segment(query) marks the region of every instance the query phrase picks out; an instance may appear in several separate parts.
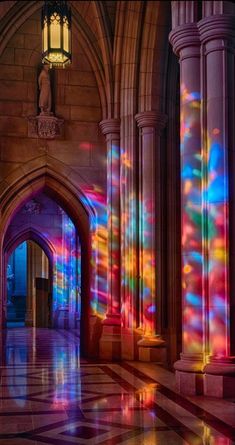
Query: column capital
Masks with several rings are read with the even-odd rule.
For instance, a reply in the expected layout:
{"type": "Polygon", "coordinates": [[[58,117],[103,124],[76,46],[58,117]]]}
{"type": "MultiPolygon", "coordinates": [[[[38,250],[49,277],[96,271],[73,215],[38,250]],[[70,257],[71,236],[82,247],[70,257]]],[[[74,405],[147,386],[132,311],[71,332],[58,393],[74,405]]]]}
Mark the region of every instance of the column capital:
{"type": "Polygon", "coordinates": [[[106,119],[101,121],[99,124],[100,127],[102,132],[104,135],[115,134],[119,135],[120,133],[120,121],[119,119],[111,118],[110,119],[106,119]]]}
{"type": "Polygon", "coordinates": [[[171,1],[172,19],[172,27],[173,29],[180,25],[192,23],[197,21],[198,17],[198,7],[197,2],[190,0],[185,1],[179,0],[181,1],[177,1],[173,0],[175,1],[171,1]]]}
{"type": "Polygon", "coordinates": [[[139,128],[153,127],[159,131],[159,132],[163,130],[165,128],[167,121],[168,117],[165,114],[158,111],[146,111],[136,114],[135,117],[136,121],[139,128]]]}
{"type": "Polygon", "coordinates": [[[183,49],[190,48],[190,54],[187,56],[200,56],[200,41],[198,28],[197,23],[186,23],[188,24],[181,25],[172,30],[169,35],[169,40],[173,48],[174,53],[178,56],[183,49]]]}
{"type": "MultiPolygon", "coordinates": [[[[198,27],[199,31],[200,39],[202,43],[206,43],[209,41],[219,39],[235,39],[235,16],[227,14],[218,14],[216,15],[212,15],[208,17],[204,18],[198,22],[198,27]]],[[[221,41],[221,48],[223,47],[223,43],[221,41]]]]}

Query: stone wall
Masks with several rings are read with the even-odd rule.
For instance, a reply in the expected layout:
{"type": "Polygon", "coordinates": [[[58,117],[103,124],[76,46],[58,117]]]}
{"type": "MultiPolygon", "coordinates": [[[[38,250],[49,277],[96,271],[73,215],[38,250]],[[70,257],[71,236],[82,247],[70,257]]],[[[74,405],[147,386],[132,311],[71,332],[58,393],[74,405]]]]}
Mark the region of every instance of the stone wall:
{"type": "Polygon", "coordinates": [[[64,129],[64,137],[59,140],[46,140],[28,137],[28,125],[27,116],[37,115],[37,106],[38,94],[37,79],[41,64],[41,34],[40,9],[19,28],[10,40],[0,58],[0,135],[1,139],[0,148],[1,157],[0,170],[0,180],[4,180],[15,168],[22,166],[30,160],[36,159],[46,153],[72,168],[85,180],[96,187],[101,186],[104,191],[106,187],[105,158],[105,149],[103,137],[99,134],[98,123],[101,119],[100,100],[95,77],[88,60],[74,32],[72,44],[73,52],[72,65],[65,69],[57,69],[53,75],[54,83],[53,87],[55,107],[55,114],[65,120],[64,129]]]}

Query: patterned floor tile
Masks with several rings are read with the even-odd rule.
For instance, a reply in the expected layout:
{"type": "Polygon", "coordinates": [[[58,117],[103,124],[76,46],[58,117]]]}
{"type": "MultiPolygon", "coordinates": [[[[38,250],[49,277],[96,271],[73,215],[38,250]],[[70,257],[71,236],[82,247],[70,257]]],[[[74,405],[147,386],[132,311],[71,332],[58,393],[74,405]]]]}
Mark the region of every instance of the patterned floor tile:
{"type": "Polygon", "coordinates": [[[151,364],[131,363],[124,362],[112,364],[90,362],[79,357],[79,341],[77,332],[24,328],[13,328],[7,330],[3,347],[5,354],[2,358],[1,371],[0,406],[0,445],[7,445],[119,445],[235,445],[234,421],[235,417],[235,405],[225,401],[215,401],[215,411],[211,402],[204,398],[186,398],[176,393],[174,385],[174,377],[170,372],[151,364]]]}

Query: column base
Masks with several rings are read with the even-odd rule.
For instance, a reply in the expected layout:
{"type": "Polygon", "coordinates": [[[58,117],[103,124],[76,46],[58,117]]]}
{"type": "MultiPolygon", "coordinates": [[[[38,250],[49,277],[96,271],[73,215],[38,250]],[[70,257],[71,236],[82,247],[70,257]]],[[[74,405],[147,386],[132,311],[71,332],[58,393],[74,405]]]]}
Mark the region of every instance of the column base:
{"type": "Polygon", "coordinates": [[[122,359],[125,360],[139,360],[139,356],[138,343],[142,336],[142,330],[141,333],[136,330],[134,331],[133,329],[127,328],[122,327],[121,331],[122,349],[122,359]]]}
{"type": "Polygon", "coordinates": [[[166,362],[166,350],[165,341],[158,335],[154,336],[144,336],[138,341],[139,357],[139,361],[150,362],[156,362],[161,364],[165,364],[166,362]]]}
{"type": "Polygon", "coordinates": [[[209,396],[221,398],[235,398],[235,357],[225,357],[223,358],[209,357],[209,363],[205,366],[204,370],[205,374],[204,385],[204,395],[209,396]]]}
{"type": "Polygon", "coordinates": [[[83,354],[86,356],[93,358],[98,358],[99,356],[99,342],[102,332],[102,321],[97,315],[93,314],[89,316],[89,334],[88,339],[84,332],[83,333],[81,329],[80,335],[82,344],[84,343],[83,349],[83,354]],[[84,338],[85,335],[85,340],[84,338]]]}
{"type": "Polygon", "coordinates": [[[103,360],[111,361],[116,360],[121,360],[121,318],[120,314],[107,314],[105,318],[102,323],[103,326],[102,333],[99,344],[99,358],[103,360]]]}
{"type": "Polygon", "coordinates": [[[187,354],[181,353],[180,355],[181,359],[174,363],[174,367],[176,371],[176,382],[177,390],[181,393],[187,395],[199,395],[203,394],[203,354],[198,353],[194,354],[187,354]]]}

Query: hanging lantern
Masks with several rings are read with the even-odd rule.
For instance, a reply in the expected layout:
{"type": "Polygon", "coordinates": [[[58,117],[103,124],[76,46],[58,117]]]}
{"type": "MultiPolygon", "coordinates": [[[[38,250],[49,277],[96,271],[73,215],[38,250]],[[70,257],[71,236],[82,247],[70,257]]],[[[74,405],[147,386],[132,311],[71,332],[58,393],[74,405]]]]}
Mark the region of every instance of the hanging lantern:
{"type": "Polygon", "coordinates": [[[42,11],[42,62],[48,64],[51,66],[64,66],[71,63],[71,11],[66,1],[45,1],[42,11]]]}

